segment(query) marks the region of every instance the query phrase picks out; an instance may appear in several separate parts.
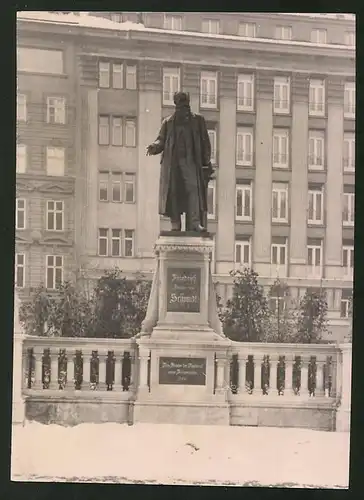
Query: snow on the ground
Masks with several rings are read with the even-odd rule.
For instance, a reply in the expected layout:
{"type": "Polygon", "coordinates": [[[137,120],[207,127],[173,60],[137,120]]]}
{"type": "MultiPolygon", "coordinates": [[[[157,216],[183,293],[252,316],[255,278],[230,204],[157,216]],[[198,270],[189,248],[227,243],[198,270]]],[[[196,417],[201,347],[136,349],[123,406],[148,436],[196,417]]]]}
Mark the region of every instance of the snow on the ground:
{"type": "Polygon", "coordinates": [[[48,426],[35,423],[28,423],[24,426],[13,426],[12,459],[12,480],[70,481],[137,482],[164,484],[231,484],[235,485],[252,484],[265,486],[274,485],[284,485],[301,487],[347,488],[349,479],[349,434],[317,431],[303,429],[214,426],[183,426],[170,424],[138,424],[131,426],[124,424],[82,424],[76,427],[48,426]]]}

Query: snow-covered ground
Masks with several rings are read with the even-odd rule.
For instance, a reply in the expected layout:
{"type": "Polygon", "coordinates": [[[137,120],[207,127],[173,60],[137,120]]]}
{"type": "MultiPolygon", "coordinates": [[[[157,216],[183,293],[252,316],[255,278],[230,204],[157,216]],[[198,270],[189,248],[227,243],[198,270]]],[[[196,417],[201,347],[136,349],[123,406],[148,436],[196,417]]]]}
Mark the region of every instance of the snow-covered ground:
{"type": "Polygon", "coordinates": [[[308,487],[347,488],[349,479],[349,434],[324,432],[301,429],[207,426],[193,426],[138,424],[133,426],[113,424],[82,424],[73,428],[53,425],[47,426],[36,423],[28,423],[24,426],[13,426],[12,461],[12,480],[133,483],[138,482],[165,484],[197,484],[308,487]]]}

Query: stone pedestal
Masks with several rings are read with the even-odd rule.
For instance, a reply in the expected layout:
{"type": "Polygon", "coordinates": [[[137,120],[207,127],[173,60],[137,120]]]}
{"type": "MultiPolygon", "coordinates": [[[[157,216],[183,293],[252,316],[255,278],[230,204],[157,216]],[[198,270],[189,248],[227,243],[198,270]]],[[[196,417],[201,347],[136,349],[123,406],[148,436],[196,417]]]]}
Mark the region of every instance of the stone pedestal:
{"type": "Polygon", "coordinates": [[[134,422],[142,422],[190,424],[229,424],[229,407],[227,399],[229,381],[227,352],[231,342],[224,336],[217,313],[216,296],[210,268],[213,243],[209,235],[200,236],[193,233],[177,233],[169,232],[161,235],[156,244],[157,264],[147,314],[137,341],[139,349],[139,378],[140,382],[134,407],[134,422]]]}

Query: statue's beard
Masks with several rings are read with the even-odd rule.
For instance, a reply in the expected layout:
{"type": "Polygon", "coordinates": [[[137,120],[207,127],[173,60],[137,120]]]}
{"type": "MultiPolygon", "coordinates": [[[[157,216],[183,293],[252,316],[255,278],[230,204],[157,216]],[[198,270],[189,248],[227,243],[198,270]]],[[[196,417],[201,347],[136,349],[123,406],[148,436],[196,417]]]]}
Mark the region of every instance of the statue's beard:
{"type": "Polygon", "coordinates": [[[180,106],[176,106],[175,115],[175,119],[178,124],[182,124],[188,122],[191,116],[191,112],[190,105],[184,105],[180,106]]]}

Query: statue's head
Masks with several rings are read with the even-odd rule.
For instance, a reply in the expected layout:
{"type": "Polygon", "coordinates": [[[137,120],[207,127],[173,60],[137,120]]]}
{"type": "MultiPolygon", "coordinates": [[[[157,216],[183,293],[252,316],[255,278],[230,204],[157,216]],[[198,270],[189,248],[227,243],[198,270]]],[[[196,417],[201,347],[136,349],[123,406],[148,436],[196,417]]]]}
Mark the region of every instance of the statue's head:
{"type": "Polygon", "coordinates": [[[183,92],[176,92],[174,95],[174,105],[175,103],[176,107],[189,106],[190,102],[190,97],[189,93],[183,92]]]}

